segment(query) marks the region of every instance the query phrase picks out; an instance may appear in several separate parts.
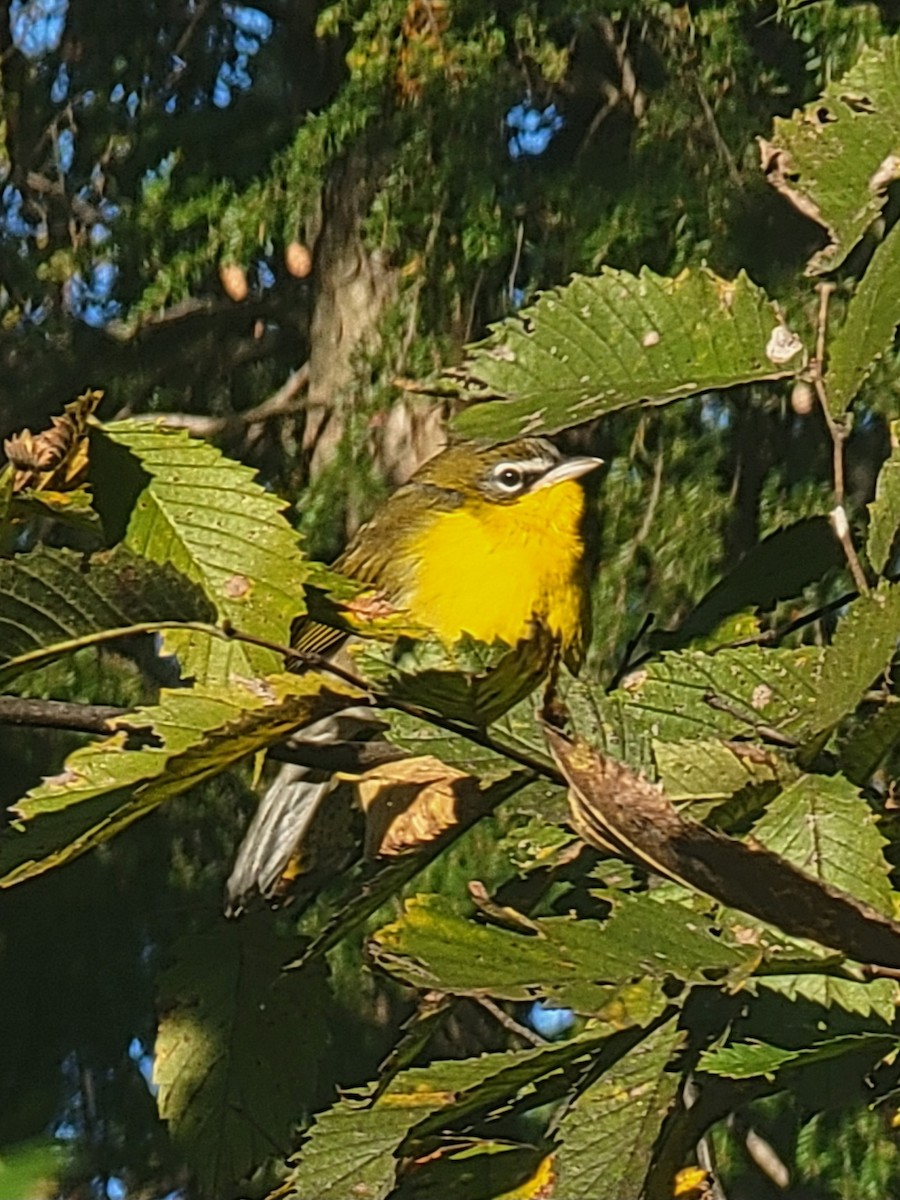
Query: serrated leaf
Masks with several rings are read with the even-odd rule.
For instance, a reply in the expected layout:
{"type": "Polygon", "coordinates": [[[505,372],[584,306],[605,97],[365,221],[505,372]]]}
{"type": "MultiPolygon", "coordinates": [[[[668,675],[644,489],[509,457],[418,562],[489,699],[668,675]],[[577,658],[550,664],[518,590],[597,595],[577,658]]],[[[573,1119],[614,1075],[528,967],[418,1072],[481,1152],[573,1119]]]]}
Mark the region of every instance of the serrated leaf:
{"type": "Polygon", "coordinates": [[[604,1040],[595,1036],[557,1046],[514,1053],[483,1055],[475,1059],[434,1062],[428,1067],[402,1071],[376,1099],[376,1084],[346,1095],[338,1104],[318,1116],[300,1153],[292,1161],[292,1170],[285,1185],[284,1200],[359,1200],[384,1200],[395,1186],[401,1146],[407,1137],[425,1123],[439,1128],[452,1118],[509,1098],[539,1079],[588,1054],[604,1040]]]}
{"type": "Polygon", "coordinates": [[[661,1126],[677,1095],[680,1084],[678,1073],[666,1073],[666,1068],[679,1049],[684,1036],[679,1030],[675,1017],[652,1032],[580,1095],[558,1124],[556,1134],[559,1147],[555,1159],[557,1180],[554,1194],[569,1200],[633,1200],[641,1194],[652,1162],[654,1148],[661,1126]]]}
{"type": "Polygon", "coordinates": [[[671,976],[687,982],[707,982],[734,972],[741,976],[751,970],[759,955],[757,948],[740,946],[723,933],[714,934],[711,922],[676,903],[660,903],[648,897],[624,899],[606,922],[547,917],[534,922],[536,937],[483,925],[450,913],[438,897],[420,896],[407,902],[403,918],[374,934],[373,951],[377,960],[393,973],[420,988],[433,988],[461,995],[491,995],[516,1001],[542,997],[581,1013],[602,1015],[610,1005],[621,1015],[626,1007],[621,985],[635,979],[660,981],[671,976]]]}
{"type": "Polygon", "coordinates": [[[14,812],[32,824],[25,833],[9,830],[0,844],[0,887],[10,886],[76,857],[117,833],[165,801],[281,739],[299,726],[348,706],[359,695],[329,678],[311,674],[285,675],[247,682],[233,678],[228,686],[163,690],[158,705],[134,710],[127,718],[130,726],[147,727],[159,741],[138,749],[126,749],[127,738],[124,732],[83,747],[68,756],[60,775],[46,779],[15,806],[14,812]]]}
{"type": "Polygon", "coordinates": [[[763,988],[777,993],[792,1001],[802,999],[829,1008],[836,1006],[865,1018],[874,1016],[889,1024],[893,1023],[900,998],[900,987],[893,979],[876,979],[865,982],[832,975],[803,972],[794,974],[776,975],[763,974],[749,981],[750,988],[763,988]]]}
{"type": "Polygon", "coordinates": [[[154,1081],[160,1087],[157,1100],[160,1116],[168,1123],[170,1135],[196,1175],[204,1194],[222,1200],[244,1194],[238,1183],[264,1160],[289,1148],[293,1128],[312,1103],[318,1081],[318,1067],[329,1046],[329,1026],[326,1015],[330,999],[323,975],[310,971],[284,979],[272,987],[286,952],[285,942],[275,936],[271,922],[246,920],[205,933],[186,936],[172,947],[173,962],[161,976],[159,1001],[162,1014],[155,1044],[154,1081]]]}
{"type": "Polygon", "coordinates": [[[769,751],[742,743],[727,743],[707,738],[674,742],[654,742],[654,752],[659,778],[670,800],[674,802],[699,799],[721,799],[729,797],[748,785],[778,782],[781,777],[790,775],[790,768],[786,762],[780,761],[769,751]]]}
{"type": "Polygon", "coordinates": [[[837,887],[883,913],[892,913],[892,892],[888,880],[889,868],[883,853],[885,840],[878,831],[870,808],[853,785],[841,776],[804,775],[784,790],[769,806],[765,814],[753,829],[754,838],[769,850],[801,869],[805,874],[837,887]]]}
{"type": "Polygon", "coordinates": [[[698,1069],[706,1073],[739,1079],[760,1076],[772,1078],[783,1068],[799,1068],[860,1052],[871,1053],[874,1062],[898,1046],[896,1038],[883,1034],[861,1033],[841,1036],[798,1049],[787,1049],[760,1042],[743,1042],[703,1052],[698,1062],[698,1069]]]}
{"type": "Polygon", "coordinates": [[[868,506],[870,517],[866,548],[870,563],[879,574],[883,574],[887,566],[900,524],[900,422],[891,422],[892,453],[882,466],[877,479],[875,499],[868,506]]]}
{"type": "Polygon", "coordinates": [[[72,551],[39,546],[35,551],[0,562],[0,686],[7,686],[12,678],[62,653],[58,645],[107,630],[158,621],[209,621],[214,615],[214,609],[199,587],[169,565],[158,565],[120,546],[110,553],[97,554],[88,559],[72,551]]]}
{"type": "Polygon", "coordinates": [[[798,739],[806,734],[817,702],[822,651],[808,646],[795,650],[771,650],[750,646],[711,654],[695,651],[665,654],[659,661],[629,675],[620,687],[599,705],[621,704],[628,715],[645,727],[653,738],[665,741],[710,737],[746,736],[761,725],[798,739]]]}
{"type": "Polygon", "coordinates": [[[884,206],[886,188],[897,176],[900,162],[900,39],[894,36],[863,52],[853,68],[826,88],[820,97],[788,119],[776,118],[771,144],[763,142],[763,165],[769,179],[800,211],[825,227],[832,243],[812,259],[806,271],[813,274],[836,269],[843,261],[884,206]]]}
{"type": "MultiPolygon", "coordinates": [[[[900,225],[894,225],[876,249],[849,304],[844,321],[839,325],[828,343],[828,366],[824,382],[829,408],[834,416],[839,416],[847,411],[864,381],[893,342],[895,330],[900,320],[900,225]]],[[[900,151],[900,135],[895,147],[900,151]]],[[[900,103],[899,90],[894,103],[900,103]]]]}
{"type": "Polygon", "coordinates": [[[503,440],[534,433],[550,433],[638,403],[659,405],[705,390],[791,375],[802,363],[802,343],[784,327],[774,304],[744,273],[728,282],[704,268],[666,279],[644,268],[638,276],[606,267],[598,277],[575,276],[569,285],[548,292],[522,314],[495,327],[489,338],[473,347],[461,368],[451,373],[463,397],[477,402],[454,418],[455,429],[467,436],[503,440]]]}
{"type": "Polygon", "coordinates": [[[844,716],[854,711],[869,688],[888,666],[895,652],[900,625],[900,586],[881,582],[877,588],[853,601],[839,622],[832,642],[826,649],[822,660],[819,698],[812,716],[812,729],[825,732],[844,716]]]}
{"type": "MultiPolygon", "coordinates": [[[[216,448],[181,431],[167,430],[135,420],[110,424],[96,434],[96,442],[107,441],[120,450],[105,487],[117,487],[130,499],[123,539],[128,547],[154,562],[169,563],[200,586],[213,605],[220,621],[229,621],[242,632],[283,645],[288,641],[291,621],[303,611],[302,585],[307,573],[296,535],[282,516],[284,502],[258,485],[251,469],[225,458],[216,448]],[[133,478],[128,482],[119,477],[128,472],[129,456],[133,478]]],[[[189,631],[166,638],[168,650],[178,656],[183,672],[205,682],[223,682],[231,674],[250,676],[271,673],[282,666],[274,652],[242,643],[218,643],[189,631]]],[[[94,486],[101,502],[104,451],[98,450],[101,467],[94,486]]]]}

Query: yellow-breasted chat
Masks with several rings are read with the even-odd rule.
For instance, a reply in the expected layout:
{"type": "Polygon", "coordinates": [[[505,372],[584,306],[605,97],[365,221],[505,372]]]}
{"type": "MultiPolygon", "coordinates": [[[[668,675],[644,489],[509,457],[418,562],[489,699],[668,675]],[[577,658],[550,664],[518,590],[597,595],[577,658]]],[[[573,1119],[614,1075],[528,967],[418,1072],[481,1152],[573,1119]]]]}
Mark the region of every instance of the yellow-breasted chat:
{"type": "MultiPolygon", "coordinates": [[[[513,687],[504,686],[498,710],[511,706],[534,688],[559,656],[573,672],[579,668],[590,637],[590,611],[583,527],[585,500],[581,479],[602,461],[592,457],[564,457],[548,440],[535,437],[485,448],[472,443],[456,444],[438,454],[397,490],[359,531],[335,565],[337,571],[371,588],[449,648],[466,635],[486,644],[500,642],[515,649],[513,687]]],[[[272,898],[330,785],[328,778],[308,767],[284,766],[266,792],[242,842],[226,888],[229,911],[237,913],[254,894],[272,898]]],[[[372,728],[371,709],[347,710],[298,732],[294,737],[310,741],[353,739],[372,728]]],[[[295,626],[293,644],[300,652],[336,653],[347,637],[345,632],[304,617],[295,626]]]]}

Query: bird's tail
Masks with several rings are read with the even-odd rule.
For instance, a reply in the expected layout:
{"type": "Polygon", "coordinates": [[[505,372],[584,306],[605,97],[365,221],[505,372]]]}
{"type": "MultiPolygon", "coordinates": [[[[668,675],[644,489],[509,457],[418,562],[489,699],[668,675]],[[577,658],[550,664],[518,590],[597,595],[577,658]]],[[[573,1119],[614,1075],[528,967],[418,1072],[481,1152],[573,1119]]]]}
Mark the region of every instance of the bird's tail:
{"type": "MultiPolygon", "coordinates": [[[[238,916],[255,896],[271,901],[283,893],[285,876],[298,873],[290,870],[301,855],[303,845],[323,801],[334,790],[335,784],[330,775],[321,770],[286,763],[281,768],[265,793],[242,841],[226,885],[226,913],[230,916],[238,916]]],[[[326,743],[366,739],[384,727],[372,719],[371,709],[361,707],[348,709],[310,725],[293,736],[288,743],[326,743]]]]}

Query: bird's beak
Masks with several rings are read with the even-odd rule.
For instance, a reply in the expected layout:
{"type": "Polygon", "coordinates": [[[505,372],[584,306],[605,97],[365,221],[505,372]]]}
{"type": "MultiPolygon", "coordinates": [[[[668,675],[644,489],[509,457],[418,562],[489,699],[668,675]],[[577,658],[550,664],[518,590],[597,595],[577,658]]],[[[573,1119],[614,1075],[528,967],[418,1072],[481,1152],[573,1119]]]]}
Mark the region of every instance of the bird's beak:
{"type": "Polygon", "coordinates": [[[568,458],[548,471],[533,484],[531,490],[534,491],[554,486],[565,481],[576,479],[599,467],[603,462],[602,458],[583,456],[579,457],[568,458]]]}

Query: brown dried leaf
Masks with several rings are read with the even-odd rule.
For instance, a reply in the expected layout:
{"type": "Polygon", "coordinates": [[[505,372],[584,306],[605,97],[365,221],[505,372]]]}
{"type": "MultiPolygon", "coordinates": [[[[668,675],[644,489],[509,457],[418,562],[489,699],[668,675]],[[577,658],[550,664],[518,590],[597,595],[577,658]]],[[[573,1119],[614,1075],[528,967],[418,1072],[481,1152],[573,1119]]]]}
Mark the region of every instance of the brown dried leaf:
{"type": "Polygon", "coordinates": [[[354,779],[360,804],[366,815],[366,853],[369,857],[396,856],[414,851],[431,842],[470,816],[482,803],[477,781],[473,777],[445,764],[433,756],[419,756],[381,765],[354,779]]]}
{"type": "Polygon", "coordinates": [[[27,428],[3,441],[3,449],[15,470],[13,490],[18,493],[24,490],[66,492],[78,486],[83,478],[88,460],[87,425],[104,394],[92,389],[64,407],[63,416],[52,416],[50,428],[35,435],[27,428]]]}
{"type": "Polygon", "coordinates": [[[900,968],[900,926],[867,904],[826,883],[814,879],[752,841],[740,842],[678,815],[660,787],[577,738],[572,739],[554,728],[544,727],[553,756],[569,784],[574,826],[585,840],[604,849],[615,847],[617,852],[670,879],[774,925],[792,936],[809,938],[861,962],[900,968]]]}

